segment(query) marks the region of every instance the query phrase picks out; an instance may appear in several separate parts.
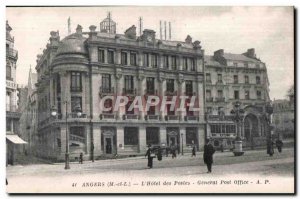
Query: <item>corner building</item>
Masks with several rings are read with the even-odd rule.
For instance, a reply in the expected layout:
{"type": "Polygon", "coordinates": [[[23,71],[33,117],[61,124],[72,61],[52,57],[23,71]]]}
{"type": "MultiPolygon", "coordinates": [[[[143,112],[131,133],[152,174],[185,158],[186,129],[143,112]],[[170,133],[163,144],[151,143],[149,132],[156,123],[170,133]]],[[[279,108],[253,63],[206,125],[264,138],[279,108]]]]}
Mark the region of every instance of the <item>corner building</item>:
{"type": "MultiPolygon", "coordinates": [[[[100,23],[100,31],[96,31],[96,26],[90,26],[88,32],[83,32],[82,27],[78,25],[75,33],[69,35],[61,40],[58,32],[51,31],[50,41],[42,55],[38,55],[36,70],[38,75],[37,91],[38,99],[38,139],[40,156],[55,160],[64,159],[66,144],[66,133],[69,132],[70,156],[71,160],[79,156],[80,152],[84,152],[84,158],[89,160],[93,154],[95,159],[104,156],[145,154],[147,144],[171,146],[175,145],[180,150],[189,151],[194,143],[200,151],[204,145],[205,133],[204,108],[204,56],[199,41],[194,41],[188,36],[184,42],[174,41],[158,40],[153,30],[145,29],[142,35],[137,36],[135,26],[128,28],[124,34],[116,34],[116,23],[109,17],[100,23]],[[162,112],[159,106],[151,107],[149,111],[140,111],[136,109],[129,111],[126,106],[116,112],[110,111],[106,112],[101,109],[100,100],[107,95],[118,96],[128,96],[130,104],[135,96],[141,96],[145,101],[149,95],[164,96],[188,96],[189,101],[194,95],[196,98],[195,107],[200,109],[195,112],[170,110],[170,106],[166,106],[162,112]],[[58,113],[55,118],[49,113],[54,106],[58,113]],[[82,114],[79,118],[75,112],[79,106],[82,114]],[[66,118],[68,122],[66,127],[66,118]]],[[[114,100],[107,100],[103,106],[107,107],[114,107],[114,100]]]]}

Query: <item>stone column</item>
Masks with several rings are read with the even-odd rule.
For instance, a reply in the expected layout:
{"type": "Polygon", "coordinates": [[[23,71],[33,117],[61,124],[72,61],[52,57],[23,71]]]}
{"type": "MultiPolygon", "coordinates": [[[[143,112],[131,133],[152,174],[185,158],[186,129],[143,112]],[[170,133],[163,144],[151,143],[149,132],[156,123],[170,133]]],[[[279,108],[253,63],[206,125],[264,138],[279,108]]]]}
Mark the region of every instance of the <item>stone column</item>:
{"type": "Polygon", "coordinates": [[[165,143],[167,147],[167,134],[166,127],[165,126],[161,126],[159,131],[160,135],[160,144],[165,143]]]}
{"type": "Polygon", "coordinates": [[[85,153],[89,155],[90,158],[91,154],[91,138],[92,134],[91,130],[90,125],[85,125],[84,128],[85,128],[86,136],[86,141],[85,139],[86,144],[85,153]]]}
{"type": "Polygon", "coordinates": [[[158,66],[159,68],[163,68],[164,67],[163,63],[164,65],[163,59],[163,55],[161,52],[158,56],[158,66]]]}
{"type": "MultiPolygon", "coordinates": [[[[159,96],[161,101],[162,101],[163,96],[164,97],[166,89],[166,82],[164,77],[161,77],[158,79],[159,83],[159,96]]],[[[159,107],[160,111],[159,109],[159,114],[162,121],[166,120],[165,119],[166,111],[166,107],[163,107],[163,111],[161,111],[161,107],[159,107]]],[[[160,106],[161,104],[161,103],[160,101],[160,106]]]]}
{"type": "Polygon", "coordinates": [[[185,153],[187,149],[186,144],[186,128],[181,126],[180,128],[179,126],[180,141],[180,154],[182,151],[182,147],[183,145],[183,149],[185,153]]]}
{"type": "Polygon", "coordinates": [[[108,50],[106,49],[104,49],[104,63],[107,64],[108,62],[108,50]]]}
{"type": "Polygon", "coordinates": [[[181,55],[177,57],[177,69],[181,71],[182,69],[183,71],[183,58],[181,55]]]}
{"type": "Polygon", "coordinates": [[[196,87],[197,91],[197,95],[196,100],[197,98],[198,108],[201,110],[198,112],[199,116],[198,114],[199,118],[199,121],[202,122],[204,121],[204,114],[205,110],[203,109],[205,109],[204,104],[204,97],[203,92],[204,88],[203,83],[203,76],[198,76],[197,79],[197,89],[196,87]]]}
{"type": "MultiPolygon", "coordinates": [[[[50,94],[49,98],[50,96],[50,101],[49,108],[51,109],[52,107],[55,103],[54,97],[55,95],[53,85],[54,80],[53,82],[53,76],[50,77],[50,83],[49,81],[50,85],[50,93],[48,94],[50,94]]],[[[50,110],[47,110],[47,112],[50,111],[50,110]]]]}
{"type": "Polygon", "coordinates": [[[94,157],[100,156],[102,154],[101,147],[101,127],[97,125],[94,124],[93,127],[93,133],[92,131],[93,135],[94,149],[94,157]]]}
{"type": "MultiPolygon", "coordinates": [[[[124,79],[122,74],[120,73],[123,71],[118,71],[116,75],[116,95],[118,96],[122,96],[122,91],[124,87],[124,79]]],[[[117,112],[116,116],[118,120],[122,120],[122,116],[124,113],[124,107],[119,107],[118,111],[117,112]]]]}
{"type": "Polygon", "coordinates": [[[140,50],[137,55],[138,59],[138,65],[139,67],[143,67],[143,54],[140,50]]]}
{"type": "Polygon", "coordinates": [[[66,71],[65,71],[61,73],[60,72],[61,82],[61,106],[62,118],[65,118],[66,116],[66,101],[68,102],[67,107],[67,113],[70,113],[71,111],[71,102],[70,85],[70,73],[66,71]]]}
{"type": "Polygon", "coordinates": [[[205,140],[206,139],[205,134],[205,126],[203,125],[199,125],[198,128],[198,140],[199,150],[202,151],[204,150],[205,140]]]}
{"type": "MultiPolygon", "coordinates": [[[[185,81],[183,80],[183,76],[179,76],[178,83],[178,96],[183,96],[185,91],[185,81]]],[[[180,121],[184,121],[184,116],[186,115],[186,111],[180,111],[176,114],[179,114],[179,117],[180,121]]],[[[179,101],[178,107],[180,107],[181,101],[179,101]]]]}
{"type": "Polygon", "coordinates": [[[101,100],[99,96],[99,89],[101,85],[101,75],[98,73],[92,73],[92,81],[91,79],[92,85],[92,90],[93,110],[93,119],[99,119],[99,116],[101,112],[100,107],[100,100],[101,100]]]}
{"type": "Polygon", "coordinates": [[[122,126],[117,126],[116,130],[117,142],[117,154],[122,154],[123,151],[124,153],[124,127],[122,126]]]}
{"type": "Polygon", "coordinates": [[[144,96],[145,95],[146,83],[146,79],[142,73],[141,75],[139,75],[137,79],[139,83],[138,84],[138,95],[141,96],[143,104],[142,110],[143,108],[143,110],[139,112],[139,114],[140,120],[144,120],[145,118],[145,114],[146,114],[144,109],[146,104],[144,96]]]}
{"type": "Polygon", "coordinates": [[[115,54],[115,63],[119,65],[121,64],[121,49],[116,49],[115,54]]]}
{"type": "Polygon", "coordinates": [[[144,125],[141,125],[139,128],[139,132],[138,136],[139,140],[139,153],[145,153],[147,149],[146,140],[146,129],[144,125]]]}

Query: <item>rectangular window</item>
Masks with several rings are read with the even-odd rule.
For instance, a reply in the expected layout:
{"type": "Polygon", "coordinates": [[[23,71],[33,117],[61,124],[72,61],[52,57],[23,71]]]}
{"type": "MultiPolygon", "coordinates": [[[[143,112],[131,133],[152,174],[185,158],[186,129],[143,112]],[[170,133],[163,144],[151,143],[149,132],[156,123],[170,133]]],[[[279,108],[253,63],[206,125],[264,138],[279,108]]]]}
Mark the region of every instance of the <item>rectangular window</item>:
{"type": "Polygon", "coordinates": [[[74,113],[79,110],[83,111],[82,110],[82,97],[74,96],[72,96],[71,99],[71,109],[72,113],[74,113]]]}
{"type": "Polygon", "coordinates": [[[81,72],[71,72],[71,91],[79,92],[82,91],[82,81],[81,72]]]}
{"type": "Polygon", "coordinates": [[[196,144],[197,140],[197,132],[195,128],[186,128],[186,143],[187,145],[191,145],[196,144]]]}
{"type": "Polygon", "coordinates": [[[236,67],[238,66],[238,63],[233,63],[235,68],[236,67]]]}
{"type": "Polygon", "coordinates": [[[174,79],[167,79],[166,86],[168,87],[166,88],[167,92],[174,92],[174,79]]]}
{"type": "Polygon", "coordinates": [[[256,76],[256,84],[261,84],[260,76],[256,76]]]}
{"type": "Polygon", "coordinates": [[[56,83],[56,85],[57,93],[61,93],[61,79],[59,74],[57,74],[56,83]]]}
{"type": "Polygon", "coordinates": [[[151,57],[151,63],[152,67],[156,68],[158,64],[158,55],[156,54],[152,54],[151,57]]]}
{"type": "Polygon", "coordinates": [[[12,119],[8,118],[6,118],[6,131],[11,131],[12,129],[11,130],[11,125],[12,119]]]}
{"type": "Polygon", "coordinates": [[[222,83],[222,74],[218,74],[218,83],[222,83]]]}
{"type": "Polygon", "coordinates": [[[100,63],[104,63],[105,61],[104,54],[104,50],[102,49],[98,49],[98,60],[100,63]]]}
{"type": "Polygon", "coordinates": [[[257,99],[262,99],[261,92],[262,91],[257,91],[257,99]]]}
{"type": "Polygon", "coordinates": [[[114,51],[109,49],[107,54],[108,58],[108,63],[110,64],[114,64],[114,51]]]}
{"type": "Polygon", "coordinates": [[[155,106],[150,106],[148,112],[147,110],[147,115],[155,115],[155,106]]]}
{"type": "Polygon", "coordinates": [[[234,83],[237,84],[238,82],[238,75],[234,75],[234,83]]]}
{"type": "Polygon", "coordinates": [[[144,66],[147,67],[149,66],[149,54],[148,53],[144,53],[144,66]]]}
{"type": "Polygon", "coordinates": [[[147,94],[149,94],[154,95],[155,93],[155,78],[151,77],[147,77],[146,80],[147,94]]]}
{"type": "Polygon", "coordinates": [[[171,109],[171,104],[167,104],[167,115],[175,115],[175,108],[174,106],[172,111],[171,109]]]}
{"type": "Polygon", "coordinates": [[[134,127],[125,127],[124,130],[124,145],[138,145],[138,128],[134,127]]]}
{"type": "Polygon", "coordinates": [[[185,81],[186,83],[186,95],[193,95],[193,82],[189,80],[185,81]]]}
{"type": "Polygon", "coordinates": [[[206,81],[207,83],[211,83],[211,74],[210,73],[206,73],[206,81]]]}
{"type": "Polygon", "coordinates": [[[211,90],[206,90],[206,99],[212,98],[211,97],[211,90]]]}
{"type": "Polygon", "coordinates": [[[245,78],[245,84],[248,84],[249,82],[249,76],[246,75],[245,78]]]}
{"type": "Polygon", "coordinates": [[[134,80],[133,78],[135,77],[127,75],[126,75],[124,79],[125,79],[125,93],[129,94],[133,94],[134,88],[134,80]]]}
{"type": "Polygon", "coordinates": [[[234,91],[234,99],[239,99],[239,91],[234,91]]]}
{"type": "Polygon", "coordinates": [[[159,144],[159,128],[155,127],[150,127],[146,128],[146,143],[147,145],[152,144],[159,144]]]}
{"type": "Polygon", "coordinates": [[[176,70],[177,67],[176,56],[171,56],[171,65],[173,70],[176,70]]]}
{"type": "MultiPolygon", "coordinates": [[[[78,137],[85,138],[85,136],[84,127],[70,127],[70,134],[73,135],[77,136],[78,137]]],[[[83,141],[85,140],[81,139],[76,140],[78,141],[85,142],[83,141]]]]}
{"type": "Polygon", "coordinates": [[[188,69],[188,58],[187,57],[183,57],[183,70],[187,71],[188,69]]]}
{"type": "Polygon", "coordinates": [[[217,92],[218,98],[223,98],[223,91],[222,90],[218,90],[217,92]]]}
{"type": "Polygon", "coordinates": [[[245,91],[245,99],[249,100],[250,98],[250,96],[249,91],[245,91]]]}
{"type": "Polygon", "coordinates": [[[111,75],[109,74],[102,74],[102,90],[101,92],[107,93],[111,92],[111,75]]]}
{"type": "Polygon", "coordinates": [[[135,52],[131,52],[130,55],[130,64],[133,66],[137,66],[137,59],[136,61],[137,54],[135,52]]]}
{"type": "Polygon", "coordinates": [[[60,114],[61,114],[61,98],[59,97],[57,97],[57,113],[60,114]]]}
{"type": "Polygon", "coordinates": [[[121,52],[121,64],[123,65],[127,65],[127,53],[125,52],[121,52]]]}
{"type": "Polygon", "coordinates": [[[169,66],[169,60],[167,55],[163,55],[163,58],[164,68],[167,68],[168,70],[169,66]]]}
{"type": "Polygon", "coordinates": [[[12,73],[11,66],[7,64],[6,67],[6,79],[13,80],[12,77],[12,73]]]}
{"type": "Polygon", "coordinates": [[[191,71],[195,71],[195,60],[192,58],[190,58],[191,67],[191,71]]]}

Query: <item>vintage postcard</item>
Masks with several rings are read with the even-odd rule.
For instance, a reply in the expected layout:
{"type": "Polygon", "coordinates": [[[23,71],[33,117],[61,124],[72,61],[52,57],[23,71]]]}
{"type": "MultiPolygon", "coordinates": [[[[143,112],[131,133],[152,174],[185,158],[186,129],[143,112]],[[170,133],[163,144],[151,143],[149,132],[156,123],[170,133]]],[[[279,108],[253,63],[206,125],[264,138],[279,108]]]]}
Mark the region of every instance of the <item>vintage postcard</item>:
{"type": "Polygon", "coordinates": [[[8,193],[80,193],[117,194],[155,193],[202,194],[229,193],[233,194],[262,193],[295,194],[295,144],[294,35],[294,6],[271,7],[252,7],[148,6],[30,7],[6,6],[6,189],[8,193]]]}

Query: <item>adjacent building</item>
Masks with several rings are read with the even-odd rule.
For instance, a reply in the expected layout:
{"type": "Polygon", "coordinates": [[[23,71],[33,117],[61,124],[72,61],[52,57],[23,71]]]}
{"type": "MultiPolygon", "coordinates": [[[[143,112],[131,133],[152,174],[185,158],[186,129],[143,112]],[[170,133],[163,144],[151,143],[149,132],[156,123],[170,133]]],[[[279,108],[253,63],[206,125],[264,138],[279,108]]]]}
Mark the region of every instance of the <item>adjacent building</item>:
{"type": "MultiPolygon", "coordinates": [[[[100,22],[100,30],[96,32],[96,26],[90,26],[88,32],[83,32],[82,27],[78,25],[75,33],[69,35],[61,40],[58,32],[54,31],[50,33],[50,42],[42,54],[38,56],[36,69],[37,73],[37,93],[38,115],[37,143],[41,143],[39,148],[40,156],[56,160],[65,159],[66,134],[69,133],[70,158],[75,159],[82,151],[85,158],[121,155],[133,155],[145,153],[148,144],[154,145],[175,146],[181,151],[191,150],[191,146],[196,145],[199,151],[204,145],[205,134],[204,103],[204,52],[201,48],[199,41],[193,41],[189,35],[185,41],[169,41],[157,39],[154,30],[144,29],[142,35],[137,36],[135,26],[131,26],[122,34],[116,34],[116,23],[109,17],[100,22]],[[128,110],[128,106],[133,102],[135,96],[141,96],[143,101],[147,100],[149,96],[167,96],[169,102],[173,96],[186,96],[188,102],[194,97],[194,105],[199,111],[175,111],[168,105],[161,111],[158,106],[151,106],[149,110],[128,110]],[[100,103],[105,96],[126,96],[130,99],[128,105],[115,112],[111,111],[104,111],[100,103]],[[50,113],[55,108],[58,114],[54,118],[50,113]],[[77,117],[78,106],[83,115],[77,117]]],[[[114,107],[115,99],[105,101],[104,107],[114,107]]],[[[188,107],[190,103],[185,103],[184,107],[188,107]]]]}
{"type": "Polygon", "coordinates": [[[293,138],[295,135],[295,110],[294,87],[292,87],[292,88],[288,94],[288,99],[280,100],[274,100],[273,103],[274,112],[273,113],[273,121],[275,137],[280,136],[278,137],[285,138],[293,138]]]}
{"type": "Polygon", "coordinates": [[[18,107],[18,96],[16,78],[16,65],[18,58],[18,52],[14,48],[14,39],[10,33],[12,29],[6,20],[6,150],[7,164],[14,164],[20,154],[23,150],[22,151],[23,146],[21,145],[27,143],[19,137],[19,125],[20,113],[18,107]]]}
{"type": "Polygon", "coordinates": [[[270,103],[269,90],[269,84],[266,65],[261,60],[256,57],[255,49],[248,49],[245,53],[239,54],[226,53],[222,48],[214,52],[213,56],[205,56],[205,103],[207,127],[207,136],[213,139],[214,147],[223,147],[232,148],[236,134],[236,125],[233,121],[232,117],[230,113],[233,108],[233,103],[237,101],[241,102],[242,107],[245,111],[241,132],[243,139],[243,146],[252,148],[259,145],[264,145],[266,142],[269,123],[268,122],[270,112],[268,109],[270,103]]]}

